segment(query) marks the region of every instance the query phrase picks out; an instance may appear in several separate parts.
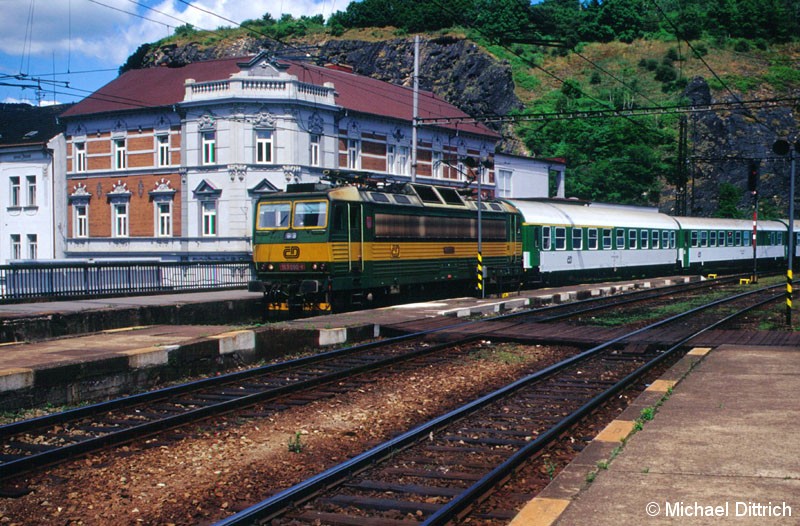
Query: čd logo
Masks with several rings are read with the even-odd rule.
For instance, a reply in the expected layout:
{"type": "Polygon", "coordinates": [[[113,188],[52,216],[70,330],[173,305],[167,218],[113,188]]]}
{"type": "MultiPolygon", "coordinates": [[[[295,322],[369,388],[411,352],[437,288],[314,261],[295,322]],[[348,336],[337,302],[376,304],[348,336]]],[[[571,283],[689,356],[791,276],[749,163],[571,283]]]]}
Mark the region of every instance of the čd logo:
{"type": "Polygon", "coordinates": [[[284,248],[283,255],[285,259],[295,259],[299,258],[300,254],[300,248],[297,246],[288,246],[284,248]]]}

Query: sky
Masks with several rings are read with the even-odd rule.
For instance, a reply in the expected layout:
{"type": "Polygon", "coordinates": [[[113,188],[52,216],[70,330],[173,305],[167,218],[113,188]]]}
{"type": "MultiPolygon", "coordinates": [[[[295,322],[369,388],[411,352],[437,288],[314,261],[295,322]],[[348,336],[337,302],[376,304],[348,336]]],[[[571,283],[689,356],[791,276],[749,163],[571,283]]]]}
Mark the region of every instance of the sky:
{"type": "Polygon", "coordinates": [[[322,15],[327,19],[332,12],[345,9],[351,0],[0,0],[0,102],[8,103],[53,104],[79,101],[116,77],[119,68],[141,44],[152,42],[173,34],[176,27],[188,23],[199,29],[212,29],[233,25],[213,14],[219,15],[239,23],[248,19],[259,19],[267,12],[277,19],[284,13],[296,17],[322,15]]]}

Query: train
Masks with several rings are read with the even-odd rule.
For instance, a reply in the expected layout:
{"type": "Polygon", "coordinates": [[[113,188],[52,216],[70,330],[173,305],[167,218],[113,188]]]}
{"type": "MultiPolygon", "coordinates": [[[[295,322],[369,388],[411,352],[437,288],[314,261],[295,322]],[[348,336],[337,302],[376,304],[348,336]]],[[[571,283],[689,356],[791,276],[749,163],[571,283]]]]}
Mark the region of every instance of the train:
{"type": "Polygon", "coordinates": [[[363,174],[328,173],[319,183],[290,184],[285,191],[260,197],[254,209],[252,256],[256,275],[247,289],[263,294],[267,310],[333,311],[360,305],[380,305],[418,297],[496,293],[568,282],[689,272],[758,271],[776,267],[786,261],[789,241],[787,221],[754,221],[672,216],[649,209],[565,199],[516,199],[478,198],[468,189],[412,182],[393,182],[363,174]]]}

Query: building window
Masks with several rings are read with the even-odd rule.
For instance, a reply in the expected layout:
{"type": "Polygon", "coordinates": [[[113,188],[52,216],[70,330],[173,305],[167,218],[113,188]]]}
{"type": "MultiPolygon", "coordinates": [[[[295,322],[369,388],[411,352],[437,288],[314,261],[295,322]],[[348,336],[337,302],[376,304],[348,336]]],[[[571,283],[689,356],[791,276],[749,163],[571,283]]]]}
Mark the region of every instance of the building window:
{"type": "Polygon", "coordinates": [[[73,236],[76,238],[88,238],[88,205],[76,205],[72,208],[74,209],[73,224],[73,236]]]}
{"type": "Polygon", "coordinates": [[[316,134],[310,134],[309,159],[309,164],[312,166],[320,166],[320,135],[316,134]]]}
{"type": "Polygon", "coordinates": [[[113,237],[121,238],[128,237],[129,233],[128,203],[116,203],[112,205],[112,211],[113,237]]]}
{"type": "Polygon", "coordinates": [[[348,163],[347,167],[350,169],[360,169],[360,165],[361,149],[360,141],[356,139],[348,139],[348,163]]]}
{"type": "Polygon", "coordinates": [[[498,170],[497,193],[497,197],[511,197],[511,192],[512,170],[503,169],[498,170]]]}
{"type": "Polygon", "coordinates": [[[215,132],[211,131],[202,133],[202,164],[208,165],[209,164],[216,164],[216,139],[215,132]]]}
{"type": "Polygon", "coordinates": [[[158,166],[163,167],[169,166],[171,163],[171,155],[168,135],[157,135],[156,138],[157,144],[158,166]]]}
{"type": "Polygon", "coordinates": [[[201,204],[202,236],[207,237],[217,236],[217,212],[216,201],[203,201],[201,204]]]}
{"type": "Polygon", "coordinates": [[[75,172],[85,172],[87,169],[87,161],[86,144],[83,142],[74,143],[74,160],[75,164],[74,169],[75,172]]]}
{"type": "Polygon", "coordinates": [[[407,146],[397,146],[397,153],[395,157],[395,173],[402,175],[408,175],[408,171],[409,149],[407,146]]]}
{"type": "Polygon", "coordinates": [[[172,203],[168,201],[166,202],[156,202],[155,206],[157,231],[156,233],[157,237],[172,237],[172,203]]]}
{"type": "Polygon", "coordinates": [[[256,130],[256,163],[261,164],[268,164],[273,162],[273,136],[272,131],[266,130],[256,130]]]}
{"type": "Polygon", "coordinates": [[[17,207],[21,206],[21,188],[20,177],[16,176],[12,176],[10,179],[10,200],[9,205],[12,207],[17,207]]]}
{"type": "Polygon", "coordinates": [[[18,234],[13,234],[9,237],[11,237],[11,259],[17,260],[21,259],[21,236],[18,234]]]}
{"type": "Polygon", "coordinates": [[[38,236],[35,234],[27,234],[28,254],[28,259],[33,260],[38,259],[38,236]]]}
{"type": "Polygon", "coordinates": [[[396,149],[395,145],[387,144],[386,165],[386,171],[389,173],[394,173],[395,167],[395,163],[396,149]]]}
{"type": "Polygon", "coordinates": [[[36,206],[37,202],[37,198],[36,193],[37,189],[36,176],[26,176],[26,188],[27,202],[27,206],[36,206]]]}
{"type": "Polygon", "coordinates": [[[435,178],[443,178],[443,151],[432,151],[432,176],[435,178]]]}
{"type": "Polygon", "coordinates": [[[114,169],[119,170],[125,169],[127,166],[126,147],[126,143],[124,138],[122,139],[114,139],[113,143],[114,145],[114,169]]]}

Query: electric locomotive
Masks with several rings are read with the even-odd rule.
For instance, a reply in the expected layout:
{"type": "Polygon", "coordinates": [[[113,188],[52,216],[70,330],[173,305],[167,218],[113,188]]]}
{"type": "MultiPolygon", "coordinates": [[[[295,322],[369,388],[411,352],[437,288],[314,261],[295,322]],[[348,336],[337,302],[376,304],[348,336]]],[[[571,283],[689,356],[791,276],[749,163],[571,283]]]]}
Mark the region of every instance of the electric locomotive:
{"type": "Polygon", "coordinates": [[[364,176],[328,174],[327,180],[334,184],[318,183],[288,185],[286,192],[261,197],[256,205],[253,235],[253,257],[257,279],[250,282],[249,290],[263,293],[269,310],[295,309],[325,311],[352,305],[378,303],[393,295],[412,296],[416,293],[430,294],[440,290],[449,294],[472,293],[476,284],[479,237],[486,287],[520,283],[522,270],[521,215],[513,206],[498,200],[480,200],[480,237],[478,223],[478,201],[464,196],[455,188],[413,183],[393,184],[364,176]]]}

